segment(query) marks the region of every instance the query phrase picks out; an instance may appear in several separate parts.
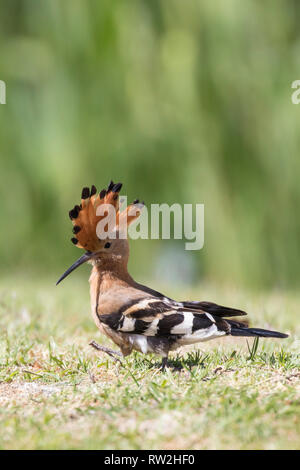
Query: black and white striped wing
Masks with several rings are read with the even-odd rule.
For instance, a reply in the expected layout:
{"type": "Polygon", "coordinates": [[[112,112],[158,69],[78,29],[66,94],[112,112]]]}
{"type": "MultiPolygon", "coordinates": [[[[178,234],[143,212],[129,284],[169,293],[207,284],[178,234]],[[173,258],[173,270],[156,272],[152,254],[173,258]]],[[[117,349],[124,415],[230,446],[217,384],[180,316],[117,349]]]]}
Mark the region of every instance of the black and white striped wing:
{"type": "Polygon", "coordinates": [[[226,321],[214,316],[207,312],[202,312],[192,311],[186,308],[180,306],[174,302],[164,301],[152,298],[148,298],[138,299],[126,305],[117,312],[99,316],[101,321],[115,331],[152,337],[163,337],[174,338],[184,340],[185,343],[201,341],[230,333],[230,326],[226,321]]]}
{"type": "Polygon", "coordinates": [[[181,307],[198,311],[202,313],[203,311],[220,317],[224,317],[243,316],[248,314],[245,311],[238,309],[216,304],[212,302],[204,301],[182,301],[178,302],[166,296],[161,293],[141,284],[137,284],[138,288],[142,291],[149,294],[154,297],[175,307],[181,307]]]}

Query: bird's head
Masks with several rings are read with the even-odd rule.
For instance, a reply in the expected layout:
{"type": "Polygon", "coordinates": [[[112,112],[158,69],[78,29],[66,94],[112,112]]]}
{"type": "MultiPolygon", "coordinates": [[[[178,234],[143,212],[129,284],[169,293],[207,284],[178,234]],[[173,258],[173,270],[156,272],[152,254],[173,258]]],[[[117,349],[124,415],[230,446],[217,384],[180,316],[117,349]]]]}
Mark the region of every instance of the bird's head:
{"type": "Polygon", "coordinates": [[[111,181],[107,189],[104,189],[98,194],[95,186],[83,188],[81,198],[81,204],[74,207],[69,213],[70,218],[73,224],[73,236],[70,241],[78,247],[85,250],[85,253],[67,269],[57,282],[58,284],[73,271],[83,263],[88,262],[94,264],[98,263],[108,265],[115,262],[119,262],[127,264],[129,253],[129,248],[127,236],[127,229],[129,225],[140,216],[144,203],[140,203],[137,199],[123,210],[119,209],[119,193],[123,184],[119,183],[115,184],[111,181]]]}

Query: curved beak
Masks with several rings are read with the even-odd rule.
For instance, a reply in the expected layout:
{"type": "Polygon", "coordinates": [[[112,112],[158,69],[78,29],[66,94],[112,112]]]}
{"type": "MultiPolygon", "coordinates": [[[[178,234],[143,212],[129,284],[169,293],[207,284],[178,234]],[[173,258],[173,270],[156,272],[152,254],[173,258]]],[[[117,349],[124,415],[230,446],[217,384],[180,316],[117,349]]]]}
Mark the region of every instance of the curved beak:
{"type": "Polygon", "coordinates": [[[86,262],[92,258],[94,254],[93,252],[87,252],[83,255],[69,267],[59,279],[56,284],[57,285],[64,279],[72,272],[82,264],[86,262]]]}

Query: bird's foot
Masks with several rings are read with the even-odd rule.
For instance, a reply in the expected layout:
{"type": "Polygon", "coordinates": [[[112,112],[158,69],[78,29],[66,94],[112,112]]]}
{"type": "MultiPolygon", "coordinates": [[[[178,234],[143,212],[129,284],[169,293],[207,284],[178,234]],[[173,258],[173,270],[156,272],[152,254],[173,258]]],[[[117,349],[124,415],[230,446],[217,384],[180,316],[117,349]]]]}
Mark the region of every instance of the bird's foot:
{"type": "Polygon", "coordinates": [[[112,350],[111,349],[104,346],[99,345],[97,342],[93,341],[92,341],[88,344],[97,350],[98,351],[104,352],[114,359],[114,360],[119,362],[122,364],[121,360],[117,357],[116,356],[122,357],[122,355],[120,352],[112,350]]]}
{"type": "Polygon", "coordinates": [[[168,357],[164,357],[163,356],[161,365],[161,369],[163,372],[166,368],[167,366],[168,368],[168,357]]]}

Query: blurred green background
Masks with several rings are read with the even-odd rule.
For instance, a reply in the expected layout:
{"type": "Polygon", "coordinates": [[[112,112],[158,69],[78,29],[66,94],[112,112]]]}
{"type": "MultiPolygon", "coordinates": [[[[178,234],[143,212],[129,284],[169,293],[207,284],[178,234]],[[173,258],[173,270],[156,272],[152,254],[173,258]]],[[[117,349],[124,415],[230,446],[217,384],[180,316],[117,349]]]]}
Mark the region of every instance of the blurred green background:
{"type": "MultiPolygon", "coordinates": [[[[70,242],[71,228],[68,212],[79,200],[82,186],[95,184],[100,191],[111,179],[125,183],[123,191],[131,199],[140,198],[147,203],[205,203],[205,244],[201,251],[184,251],[184,241],[131,241],[130,271],[139,279],[166,279],[171,270],[177,279],[187,282],[211,281],[256,287],[296,288],[300,279],[299,245],[300,235],[300,161],[298,149],[300,144],[300,107],[291,103],[291,83],[300,77],[300,33],[299,26],[300,2],[296,0],[241,0],[167,0],[88,0],[0,0],[0,79],[7,83],[7,105],[0,105],[0,147],[1,227],[0,274],[15,273],[27,277],[34,273],[53,275],[53,280],[81,254],[70,242]]],[[[88,276],[83,267],[77,276],[88,276]]]]}

